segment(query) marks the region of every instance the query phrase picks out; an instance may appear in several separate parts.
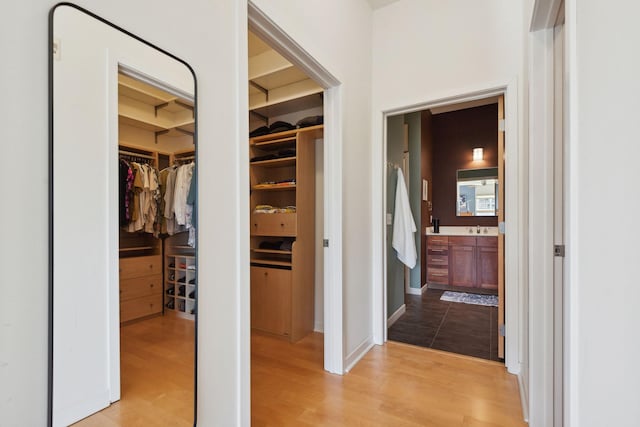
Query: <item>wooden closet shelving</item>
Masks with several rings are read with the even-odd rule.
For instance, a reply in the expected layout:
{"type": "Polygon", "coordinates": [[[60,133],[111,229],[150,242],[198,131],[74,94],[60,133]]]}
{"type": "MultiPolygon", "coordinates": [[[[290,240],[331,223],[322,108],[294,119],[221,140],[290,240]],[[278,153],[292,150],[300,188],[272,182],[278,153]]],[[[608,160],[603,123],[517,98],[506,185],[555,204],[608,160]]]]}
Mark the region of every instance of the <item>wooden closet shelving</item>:
{"type": "Polygon", "coordinates": [[[251,138],[249,142],[251,158],[277,153],[282,150],[295,149],[295,156],[250,163],[251,194],[250,198],[251,214],[251,328],[296,342],[314,329],[315,234],[315,140],[323,137],[323,126],[314,126],[275,134],[251,138]],[[255,213],[256,205],[270,205],[276,207],[296,206],[294,213],[255,213]],[[295,184],[279,186],[255,187],[264,182],[281,182],[295,179],[295,184]],[[282,242],[287,249],[273,248],[282,242]],[[271,247],[261,247],[266,242],[271,247]]]}
{"type": "MultiPolygon", "coordinates": [[[[120,269],[121,323],[144,319],[152,316],[170,313],[190,319],[194,318],[196,304],[195,295],[195,281],[195,249],[187,245],[187,233],[179,233],[168,238],[164,235],[156,236],[142,232],[131,233],[120,229],[120,269]],[[170,280],[170,274],[185,274],[185,296],[179,295],[182,283],[178,282],[181,277],[170,280]],[[167,291],[171,285],[177,293],[171,297],[174,309],[168,307],[167,291]],[[190,266],[188,272],[178,268],[168,268],[171,263],[175,265],[184,264],[190,266]]],[[[194,106],[192,102],[119,72],[118,79],[119,153],[130,160],[148,163],[160,171],[169,165],[194,161],[193,135],[195,128],[194,106]]]]}

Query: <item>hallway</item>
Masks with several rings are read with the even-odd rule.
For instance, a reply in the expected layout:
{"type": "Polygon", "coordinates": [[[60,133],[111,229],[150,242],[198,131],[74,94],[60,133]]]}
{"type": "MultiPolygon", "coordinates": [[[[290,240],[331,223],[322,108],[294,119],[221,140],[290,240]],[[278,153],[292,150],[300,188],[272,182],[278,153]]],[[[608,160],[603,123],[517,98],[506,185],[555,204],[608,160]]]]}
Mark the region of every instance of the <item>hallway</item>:
{"type": "Polygon", "coordinates": [[[294,344],[256,334],[252,335],[252,426],[341,426],[360,425],[383,426],[476,426],[509,427],[524,426],[516,376],[508,374],[502,364],[391,342],[383,346],[374,346],[360,362],[347,374],[343,376],[329,374],[322,369],[322,355],[323,335],[315,333],[294,344]]]}

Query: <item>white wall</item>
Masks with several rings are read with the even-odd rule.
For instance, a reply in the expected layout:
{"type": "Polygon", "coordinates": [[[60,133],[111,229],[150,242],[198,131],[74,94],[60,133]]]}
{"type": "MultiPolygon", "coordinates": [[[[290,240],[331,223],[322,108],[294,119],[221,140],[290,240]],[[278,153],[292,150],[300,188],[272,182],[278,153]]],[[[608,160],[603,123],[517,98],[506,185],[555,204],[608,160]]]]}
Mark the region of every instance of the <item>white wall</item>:
{"type": "MultiPolygon", "coordinates": [[[[200,147],[200,194],[215,194],[215,199],[199,197],[201,217],[215,219],[201,224],[200,256],[203,261],[200,269],[201,297],[199,318],[202,326],[199,331],[199,368],[198,397],[201,404],[198,409],[198,425],[248,425],[248,418],[241,419],[239,401],[248,402],[248,378],[240,379],[239,364],[248,362],[248,341],[240,341],[238,302],[240,298],[248,300],[247,278],[248,268],[238,266],[239,253],[247,250],[243,230],[248,220],[248,202],[241,196],[248,184],[246,169],[240,171],[248,154],[246,144],[229,144],[222,141],[243,141],[246,137],[247,118],[246,91],[246,4],[231,0],[195,0],[185,4],[165,0],[111,1],[83,0],[79,4],[186,60],[195,69],[198,79],[199,137],[204,142],[200,147]],[[217,208],[221,199],[238,208],[221,211],[217,208]],[[215,184],[230,179],[236,185],[222,186],[215,184]],[[181,31],[167,31],[178,24],[181,31]]],[[[48,278],[48,151],[47,53],[48,11],[56,2],[48,0],[35,0],[30,2],[15,2],[3,8],[0,31],[5,61],[0,69],[3,95],[11,101],[0,106],[0,114],[3,118],[0,136],[5,163],[0,170],[1,208],[0,269],[2,273],[0,307],[0,410],[3,426],[46,426],[47,390],[48,278]]],[[[248,316],[247,303],[242,314],[248,316]]]]}
{"type": "MultiPolygon", "coordinates": [[[[526,73],[524,58],[527,29],[524,8],[528,1],[490,0],[479,2],[464,0],[441,1],[433,0],[400,0],[374,12],[373,25],[372,94],[373,117],[372,130],[372,161],[375,185],[379,185],[375,169],[382,168],[383,144],[383,112],[400,111],[409,107],[500,86],[510,85],[510,92],[507,97],[507,145],[512,141],[511,164],[518,166],[507,171],[507,179],[517,197],[518,221],[522,231],[526,225],[526,148],[526,73]],[[509,118],[509,111],[516,111],[513,116],[509,118]]],[[[382,245],[376,240],[382,233],[382,191],[374,191],[372,195],[373,229],[374,286],[382,289],[381,276],[374,260],[381,259],[382,245]]],[[[526,265],[507,265],[507,277],[520,295],[518,302],[521,314],[526,315],[526,265]]],[[[520,372],[523,360],[516,357],[525,346],[522,342],[511,341],[512,346],[507,353],[507,362],[512,372],[520,372]]],[[[512,317],[507,313],[507,332],[511,326],[518,337],[526,340],[525,319],[512,317]]],[[[526,235],[522,233],[515,237],[507,238],[507,244],[523,258],[526,254],[526,235]]],[[[378,309],[382,302],[376,300],[374,310],[378,309]]],[[[516,230],[509,230],[513,236],[516,230]]]]}
{"type": "Polygon", "coordinates": [[[365,0],[355,0],[346,2],[342,0],[312,0],[301,2],[286,0],[254,0],[255,5],[259,8],[342,83],[343,169],[343,271],[344,334],[345,356],[356,357],[359,353],[354,351],[366,348],[371,339],[372,330],[371,313],[371,284],[370,231],[371,227],[370,200],[370,165],[368,161],[370,150],[371,16],[371,9],[365,0]]]}
{"type": "Polygon", "coordinates": [[[640,365],[640,341],[638,337],[640,288],[638,284],[638,253],[640,200],[636,186],[640,145],[638,141],[638,115],[640,107],[640,59],[637,46],[640,35],[637,18],[640,14],[640,3],[617,0],[604,3],[569,0],[567,4],[567,35],[569,43],[570,107],[569,241],[567,246],[569,266],[569,381],[570,395],[569,404],[570,426],[636,426],[640,417],[640,365]]]}

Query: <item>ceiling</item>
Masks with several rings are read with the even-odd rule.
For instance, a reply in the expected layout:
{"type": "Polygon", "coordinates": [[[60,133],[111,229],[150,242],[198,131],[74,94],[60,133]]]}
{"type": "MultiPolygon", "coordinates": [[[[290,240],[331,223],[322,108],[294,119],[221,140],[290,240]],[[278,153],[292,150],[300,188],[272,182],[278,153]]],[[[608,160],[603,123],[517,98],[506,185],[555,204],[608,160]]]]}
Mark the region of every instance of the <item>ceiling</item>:
{"type": "Polygon", "coordinates": [[[368,0],[368,1],[373,9],[377,9],[383,7],[387,5],[395,2],[399,0],[368,0]]]}

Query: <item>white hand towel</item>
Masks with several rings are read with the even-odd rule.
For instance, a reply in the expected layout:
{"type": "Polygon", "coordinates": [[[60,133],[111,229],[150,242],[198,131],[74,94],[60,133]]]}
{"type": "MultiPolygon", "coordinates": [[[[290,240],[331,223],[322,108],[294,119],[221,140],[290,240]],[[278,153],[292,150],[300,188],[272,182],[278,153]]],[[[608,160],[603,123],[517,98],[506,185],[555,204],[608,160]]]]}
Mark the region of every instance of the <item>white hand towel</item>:
{"type": "Polygon", "coordinates": [[[415,267],[417,259],[417,253],[414,234],[417,230],[412,214],[402,170],[398,167],[398,174],[395,201],[395,210],[393,226],[393,231],[392,246],[397,252],[398,259],[407,266],[412,269],[415,267]]]}

